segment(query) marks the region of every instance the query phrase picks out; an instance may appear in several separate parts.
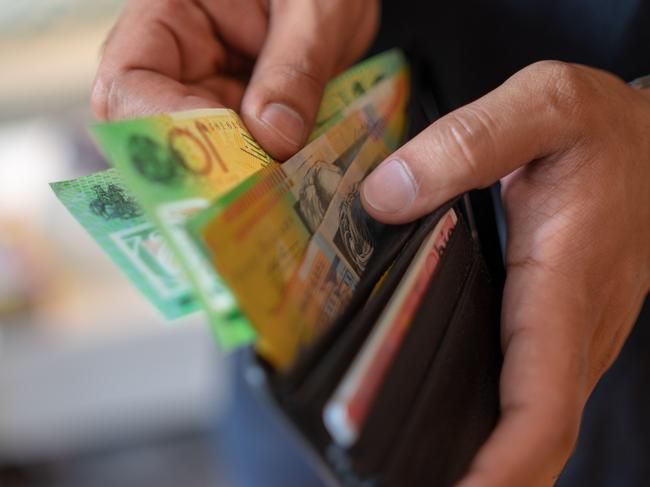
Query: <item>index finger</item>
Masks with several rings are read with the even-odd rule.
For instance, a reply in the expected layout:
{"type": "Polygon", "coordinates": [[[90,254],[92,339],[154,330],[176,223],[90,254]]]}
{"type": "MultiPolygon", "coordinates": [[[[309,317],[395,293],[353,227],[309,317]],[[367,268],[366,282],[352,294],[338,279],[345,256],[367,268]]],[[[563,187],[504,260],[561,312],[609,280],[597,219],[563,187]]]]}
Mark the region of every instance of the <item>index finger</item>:
{"type": "Polygon", "coordinates": [[[577,437],[581,414],[588,392],[587,351],[586,345],[589,341],[584,339],[586,313],[576,301],[570,283],[542,268],[518,267],[510,267],[504,295],[503,328],[504,361],[501,382],[501,418],[495,430],[474,460],[469,471],[458,487],[523,487],[552,485],[572,451],[577,437]]]}

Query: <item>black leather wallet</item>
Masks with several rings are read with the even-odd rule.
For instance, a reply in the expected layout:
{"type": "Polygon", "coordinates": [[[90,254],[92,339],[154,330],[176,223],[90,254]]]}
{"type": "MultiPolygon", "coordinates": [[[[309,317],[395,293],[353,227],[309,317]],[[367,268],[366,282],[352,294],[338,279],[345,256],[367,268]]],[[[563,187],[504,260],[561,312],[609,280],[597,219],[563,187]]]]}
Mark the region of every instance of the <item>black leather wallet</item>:
{"type": "MultiPolygon", "coordinates": [[[[303,440],[303,447],[315,453],[312,457],[325,476],[344,486],[448,486],[458,480],[467,469],[471,460],[494,427],[499,415],[499,378],[502,359],[499,340],[500,305],[503,276],[494,221],[486,221],[485,197],[475,194],[456,198],[419,221],[409,225],[387,227],[349,306],[334,324],[308,349],[303,351],[292,369],[279,376],[257,358],[250,365],[263,373],[264,380],[258,385],[280,414],[288,418],[287,427],[296,428],[303,440]],[[458,219],[394,356],[375,395],[354,444],[343,446],[334,440],[323,419],[323,410],[369,337],[423,242],[451,208],[458,219]],[[384,276],[381,287],[374,286],[384,276]]],[[[423,90],[422,73],[414,71],[414,95],[411,105],[411,132],[416,133],[436,114],[432,94],[423,90]]]]}

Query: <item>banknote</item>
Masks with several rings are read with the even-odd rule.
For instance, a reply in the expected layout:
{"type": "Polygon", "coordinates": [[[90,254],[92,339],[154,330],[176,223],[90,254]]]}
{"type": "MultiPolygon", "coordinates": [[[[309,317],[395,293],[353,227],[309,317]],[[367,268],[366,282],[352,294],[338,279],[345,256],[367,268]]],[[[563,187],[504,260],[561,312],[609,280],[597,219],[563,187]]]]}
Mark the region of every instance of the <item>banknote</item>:
{"type": "Polygon", "coordinates": [[[275,366],[282,368],[290,364],[301,346],[311,341],[342,308],[349,298],[368,258],[372,253],[371,242],[362,241],[366,235],[355,226],[360,208],[357,197],[358,184],[368,171],[398,145],[404,132],[405,120],[404,113],[408,89],[408,72],[403,64],[402,69],[377,84],[342,113],[342,119],[283,165],[260,172],[190,222],[190,229],[204,244],[208,255],[235,295],[242,309],[259,332],[257,343],[258,350],[275,366]]]}
{"type": "Polygon", "coordinates": [[[160,232],[146,217],[134,198],[129,195],[122,179],[116,170],[111,169],[73,180],[50,183],[53,191],[70,212],[91,235],[119,268],[124,272],[135,285],[161,312],[167,319],[173,319],[197,310],[200,305],[160,232]]]}
{"type": "Polygon", "coordinates": [[[119,173],[151,222],[160,231],[170,250],[200,299],[211,321],[218,319],[222,324],[223,333],[218,337],[226,348],[251,340],[251,330],[241,326],[242,318],[229,291],[188,237],[184,225],[188,218],[209,205],[210,201],[228,191],[263,167],[276,164],[252,138],[235,112],[227,109],[212,109],[159,115],[142,119],[128,120],[93,126],[92,132],[105,155],[119,173]]]}
{"type": "MultiPolygon", "coordinates": [[[[175,275],[179,280],[176,287],[188,287],[188,278],[207,310],[221,345],[227,347],[251,340],[254,335],[250,326],[235,306],[230,293],[222,284],[218,275],[202,258],[184,232],[184,222],[189,215],[201,208],[210,200],[264,166],[274,164],[246,132],[242,130],[242,139],[248,143],[242,147],[250,154],[258,156],[260,163],[245,167],[243,171],[232,171],[232,166],[239,170],[239,160],[228,159],[228,169],[224,161],[222,151],[227,142],[215,136],[214,126],[210,124],[211,111],[195,111],[181,115],[167,115],[134,121],[105,124],[95,130],[100,133],[100,144],[116,167],[124,170],[124,150],[120,152],[119,147],[128,144],[136,175],[126,170],[127,186],[120,186],[126,198],[137,199],[145,211],[139,218],[150,221],[151,228],[159,229],[161,253],[170,256],[169,262],[174,262],[175,275]],[[195,194],[193,186],[189,185],[189,191],[160,196],[161,188],[178,187],[183,179],[210,181],[212,188],[207,193],[195,194]],[[218,178],[220,172],[207,170],[209,166],[213,169],[221,169],[226,177],[218,178]],[[176,243],[168,243],[170,233],[175,236],[176,243]],[[166,226],[161,226],[161,220],[165,220],[166,226]]],[[[309,140],[314,139],[340,120],[344,109],[383,79],[395,73],[404,63],[404,58],[397,49],[373,57],[345,71],[326,86],[315,129],[309,140]]],[[[128,254],[113,259],[126,273],[141,290],[149,278],[142,274],[141,268],[131,264],[128,254]]],[[[179,316],[180,309],[170,314],[175,298],[165,293],[156,295],[157,286],[144,294],[168,317],[179,316]]],[[[67,191],[71,194],[78,188],[80,195],[87,195],[86,206],[91,203],[82,178],[67,182],[67,191]]],[[[233,112],[221,124],[243,127],[233,112]]],[[[103,241],[110,241],[109,234],[100,237],[97,231],[108,227],[98,226],[92,235],[103,241]]],[[[127,221],[113,220],[114,224],[127,230],[130,226],[127,221]]],[[[119,253],[124,251],[122,247],[108,247],[104,245],[105,250],[119,253]]],[[[94,177],[109,179],[113,175],[98,173],[94,177]]],[[[189,312],[198,308],[195,304],[181,309],[189,312]]],[[[83,196],[79,196],[78,208],[83,208],[83,196]]],[[[87,220],[78,218],[83,226],[87,220]]],[[[168,283],[174,279],[170,274],[168,283]]]]}
{"type": "Polygon", "coordinates": [[[362,96],[381,81],[398,73],[404,66],[406,61],[400,49],[393,49],[369,58],[342,73],[326,86],[313,131],[309,140],[313,140],[322,134],[340,119],[345,109],[362,96]]]}

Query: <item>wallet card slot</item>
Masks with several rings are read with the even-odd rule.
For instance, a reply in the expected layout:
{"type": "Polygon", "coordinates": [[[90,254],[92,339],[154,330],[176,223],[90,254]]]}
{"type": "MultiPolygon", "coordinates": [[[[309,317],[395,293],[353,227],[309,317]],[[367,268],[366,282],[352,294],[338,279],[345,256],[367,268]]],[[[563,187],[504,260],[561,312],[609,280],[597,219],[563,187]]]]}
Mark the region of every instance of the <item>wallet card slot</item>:
{"type": "Polygon", "coordinates": [[[325,356],[329,355],[339,339],[348,329],[348,324],[352,322],[371,294],[376,283],[402,251],[417,230],[417,223],[407,225],[395,226],[388,226],[383,236],[382,249],[373,255],[364,275],[357,287],[351,301],[343,312],[331,326],[327,332],[310,347],[300,353],[295,365],[286,373],[277,379],[278,388],[282,388],[284,393],[291,393],[302,386],[316,367],[320,365],[325,356]]]}
{"type": "Polygon", "coordinates": [[[277,378],[276,384],[283,393],[292,394],[302,389],[309,389],[309,384],[315,384],[319,390],[323,390],[323,383],[315,379],[320,370],[333,370],[329,362],[342,374],[348,362],[340,355],[346,355],[343,350],[351,349],[356,350],[374,324],[391,294],[396,287],[422,242],[444,214],[458,201],[454,199],[414,225],[392,227],[389,244],[384,244],[381,252],[377,252],[372,258],[356,290],[352,300],[346,309],[325,334],[310,347],[302,352],[295,366],[286,375],[277,378]],[[373,293],[376,284],[390,267],[390,271],[379,289],[373,293]]]}
{"type": "Polygon", "coordinates": [[[502,359],[499,342],[499,322],[500,306],[482,258],[477,255],[450,324],[447,329],[406,424],[391,454],[389,463],[382,477],[381,485],[440,486],[453,485],[466,470],[473,457],[493,429],[499,416],[499,393],[498,384],[502,359]]]}
{"type": "MultiPolygon", "coordinates": [[[[322,418],[322,408],[335,389],[392,295],[422,242],[442,217],[455,204],[455,199],[423,219],[400,250],[398,256],[392,255],[389,261],[386,255],[376,257],[384,260],[380,273],[374,270],[372,285],[364,284],[364,292],[370,295],[377,280],[392,263],[390,271],[379,289],[366,301],[355,301],[354,308],[349,309],[322,340],[327,344],[327,349],[317,355],[318,359],[314,361],[300,373],[281,378],[274,385],[276,395],[283,406],[320,448],[324,448],[331,440],[323,425],[322,418]],[[295,382],[289,381],[297,376],[301,379],[295,382]]],[[[315,347],[322,347],[322,343],[316,343],[315,347]]]]}
{"type": "Polygon", "coordinates": [[[463,218],[460,218],[443,253],[410,326],[375,398],[366,418],[357,443],[348,451],[351,460],[359,474],[371,476],[382,468],[411,412],[412,405],[416,402],[427,373],[434,359],[468,278],[477,250],[463,218]]]}

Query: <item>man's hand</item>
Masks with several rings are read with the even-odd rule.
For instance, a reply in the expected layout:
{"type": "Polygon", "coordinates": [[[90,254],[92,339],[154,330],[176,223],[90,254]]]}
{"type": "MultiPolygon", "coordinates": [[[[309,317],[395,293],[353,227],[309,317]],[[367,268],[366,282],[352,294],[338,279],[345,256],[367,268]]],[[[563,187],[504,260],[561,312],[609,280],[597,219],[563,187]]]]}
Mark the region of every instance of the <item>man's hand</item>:
{"type": "Polygon", "coordinates": [[[139,116],[159,112],[225,106],[239,111],[252,134],[271,155],[282,160],[288,158],[302,146],[312,128],[325,84],[333,75],[342,70],[363,53],[373,38],[378,22],[378,0],[131,0],[108,40],[92,93],[93,109],[100,120],[139,116]]]}
{"type": "Polygon", "coordinates": [[[501,381],[502,416],[499,425],[475,459],[461,487],[552,485],[574,447],[585,402],[599,378],[614,361],[631,329],[650,286],[650,94],[629,87],[615,77],[595,69],[556,62],[541,62],[522,70],[497,89],[477,101],[443,117],[387,159],[365,182],[361,191],[366,211],[383,222],[400,223],[422,216],[450,198],[472,188],[485,187],[501,178],[508,225],[507,274],[502,317],[502,347],[505,355],[501,381]]]}

